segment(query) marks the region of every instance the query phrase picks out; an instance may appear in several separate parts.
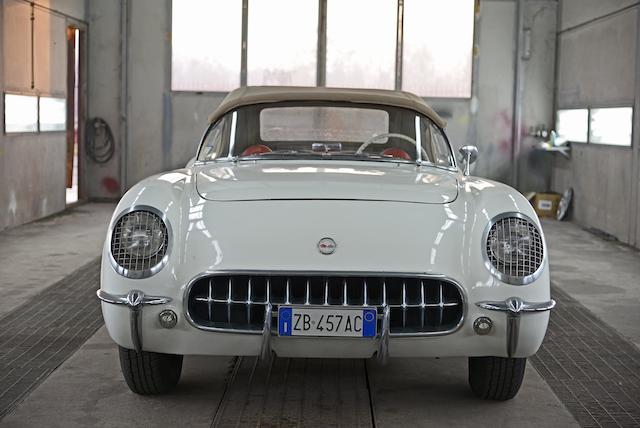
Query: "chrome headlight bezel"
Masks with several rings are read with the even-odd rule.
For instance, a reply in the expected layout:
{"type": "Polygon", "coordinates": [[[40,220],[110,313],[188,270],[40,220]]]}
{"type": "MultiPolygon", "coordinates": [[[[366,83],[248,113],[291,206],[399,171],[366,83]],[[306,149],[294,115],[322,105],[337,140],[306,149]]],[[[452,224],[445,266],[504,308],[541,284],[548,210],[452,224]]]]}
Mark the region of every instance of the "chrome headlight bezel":
{"type": "Polygon", "coordinates": [[[527,285],[539,278],[547,263],[547,250],[546,243],[543,232],[536,222],[528,216],[519,212],[506,212],[495,216],[488,223],[484,231],[482,241],[482,252],[484,263],[486,267],[494,277],[503,282],[513,285],[527,285]],[[512,276],[504,273],[493,264],[488,254],[487,245],[489,235],[494,225],[500,221],[514,217],[525,221],[535,228],[539,235],[542,242],[542,252],[543,250],[542,260],[536,270],[531,274],[524,276],[512,276]]]}
{"type": "Polygon", "coordinates": [[[114,219],[111,223],[108,230],[107,240],[109,259],[113,268],[118,274],[131,279],[143,279],[157,274],[168,262],[172,247],[173,235],[171,225],[165,213],[152,206],[144,205],[135,205],[121,211],[114,219]],[[136,270],[123,267],[116,260],[112,252],[112,243],[114,231],[118,223],[123,217],[137,211],[144,211],[149,212],[159,217],[165,227],[166,233],[166,249],[161,259],[152,266],[141,270],[136,270]]]}

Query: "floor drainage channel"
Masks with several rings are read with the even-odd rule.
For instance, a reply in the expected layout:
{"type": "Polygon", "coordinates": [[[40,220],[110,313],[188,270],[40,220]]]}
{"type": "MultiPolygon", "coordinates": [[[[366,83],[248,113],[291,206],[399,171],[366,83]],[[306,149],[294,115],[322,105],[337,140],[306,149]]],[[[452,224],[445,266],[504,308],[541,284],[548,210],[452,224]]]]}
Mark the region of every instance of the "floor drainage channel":
{"type": "Polygon", "coordinates": [[[578,302],[563,291],[554,286],[551,291],[558,304],[551,314],[549,329],[541,349],[531,360],[535,368],[576,419],[582,427],[603,427],[608,426],[633,427],[640,426],[640,350],[578,302]]]}
{"type": "Polygon", "coordinates": [[[103,323],[100,308],[95,299],[95,293],[99,286],[100,259],[96,259],[36,295],[0,319],[1,330],[0,335],[0,420],[11,411],[34,389],[41,383],[61,364],[68,358],[88,339],[94,334],[103,323]]]}
{"type": "Polygon", "coordinates": [[[375,426],[372,418],[365,360],[345,359],[293,359],[273,357],[270,362],[263,362],[254,357],[238,357],[231,371],[225,392],[211,425],[213,427],[242,427],[247,426],[262,427],[282,426],[371,427],[375,426]]]}

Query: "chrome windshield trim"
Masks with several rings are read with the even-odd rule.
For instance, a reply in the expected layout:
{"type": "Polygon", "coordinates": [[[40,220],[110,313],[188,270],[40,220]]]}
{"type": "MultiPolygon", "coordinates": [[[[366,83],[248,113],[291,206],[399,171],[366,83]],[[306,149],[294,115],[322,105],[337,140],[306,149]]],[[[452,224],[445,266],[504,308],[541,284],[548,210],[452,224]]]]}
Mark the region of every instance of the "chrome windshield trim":
{"type": "MultiPolygon", "coordinates": [[[[430,279],[437,279],[446,281],[454,285],[459,290],[462,304],[462,315],[457,325],[448,330],[433,332],[411,333],[389,333],[389,337],[417,337],[440,336],[452,334],[462,328],[467,317],[468,305],[468,299],[465,288],[456,280],[443,274],[398,272],[343,271],[312,271],[278,270],[274,271],[266,270],[218,270],[202,272],[191,279],[184,288],[183,299],[183,312],[190,325],[200,330],[217,332],[259,335],[263,334],[263,330],[245,330],[203,326],[196,323],[189,314],[188,303],[188,297],[193,286],[200,279],[212,276],[239,275],[278,276],[293,276],[297,275],[314,276],[359,277],[396,277],[430,279]]],[[[361,309],[362,305],[347,305],[339,308],[356,308],[361,309]]],[[[374,307],[387,307],[386,302],[374,307]]],[[[273,311],[272,316],[277,318],[277,311],[273,311]]]]}
{"type": "Polygon", "coordinates": [[[237,111],[233,111],[232,114],[231,128],[230,133],[230,137],[229,150],[227,158],[230,159],[234,158],[233,152],[234,154],[235,144],[236,133],[237,119],[237,111]]]}

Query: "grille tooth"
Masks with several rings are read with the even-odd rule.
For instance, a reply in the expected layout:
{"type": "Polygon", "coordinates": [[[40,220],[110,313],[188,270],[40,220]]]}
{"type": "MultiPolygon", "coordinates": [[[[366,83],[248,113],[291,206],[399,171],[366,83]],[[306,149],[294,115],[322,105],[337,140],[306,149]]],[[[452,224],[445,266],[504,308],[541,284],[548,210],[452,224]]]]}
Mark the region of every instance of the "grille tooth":
{"type": "Polygon", "coordinates": [[[490,264],[500,273],[512,278],[523,278],[534,274],[540,267],[544,259],[544,250],[542,238],[536,226],[529,221],[518,217],[507,217],[494,222],[487,235],[486,252],[490,264]],[[516,248],[515,255],[511,256],[500,256],[500,242],[505,242],[509,248],[516,248]]]}
{"type": "MultiPolygon", "coordinates": [[[[364,305],[377,307],[379,313],[383,312],[385,302],[390,306],[390,333],[435,333],[452,331],[460,323],[463,313],[463,301],[461,293],[457,286],[445,280],[426,278],[372,276],[368,277],[336,276],[320,276],[263,274],[259,275],[226,275],[205,277],[198,280],[191,286],[188,297],[188,312],[195,325],[210,328],[259,332],[263,329],[266,303],[273,304],[273,312],[277,315],[277,306],[287,303],[298,305],[302,304],[359,307],[364,305]]],[[[277,329],[277,321],[274,317],[272,326],[277,329]]]]}

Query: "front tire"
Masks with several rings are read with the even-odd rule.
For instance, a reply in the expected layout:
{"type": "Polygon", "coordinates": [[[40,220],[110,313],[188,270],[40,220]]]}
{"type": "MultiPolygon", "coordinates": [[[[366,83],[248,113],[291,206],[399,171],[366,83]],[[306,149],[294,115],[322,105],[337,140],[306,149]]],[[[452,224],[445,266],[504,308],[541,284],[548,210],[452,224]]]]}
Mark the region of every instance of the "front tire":
{"type": "Polygon", "coordinates": [[[502,401],[512,399],[518,392],[522,384],[524,376],[526,364],[526,358],[483,357],[470,357],[468,362],[469,378],[469,382],[471,389],[475,395],[482,399],[497,400],[502,401]]]}
{"type": "Polygon", "coordinates": [[[128,386],[134,393],[142,395],[154,395],[166,393],[174,389],[179,381],[181,375],[183,359],[182,355],[165,354],[142,351],[138,353],[135,350],[119,347],[119,353],[121,369],[125,380],[128,386]]]}

